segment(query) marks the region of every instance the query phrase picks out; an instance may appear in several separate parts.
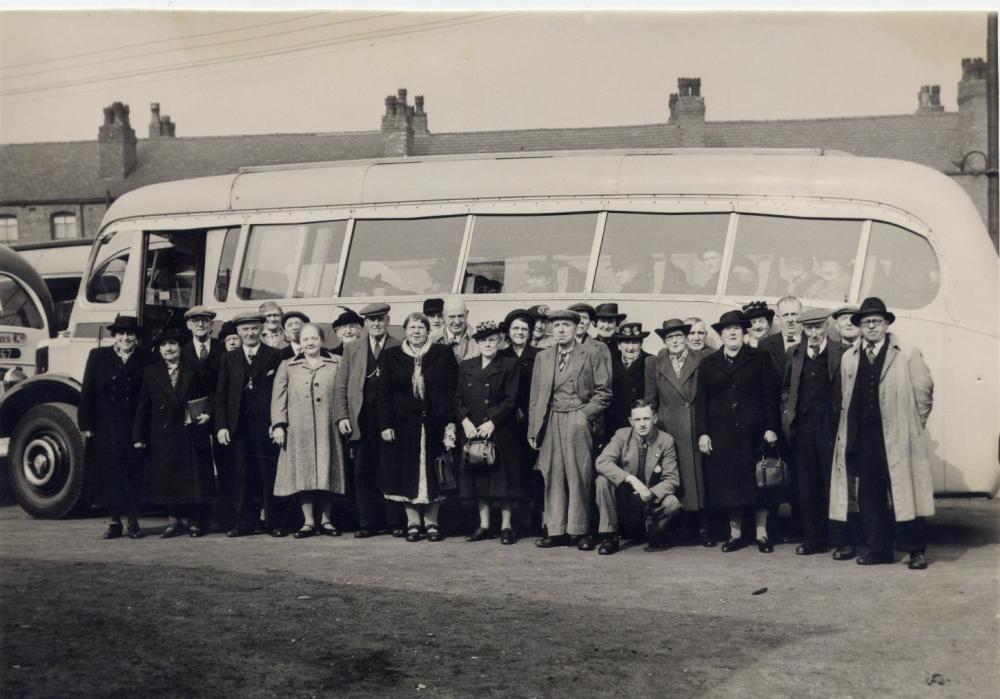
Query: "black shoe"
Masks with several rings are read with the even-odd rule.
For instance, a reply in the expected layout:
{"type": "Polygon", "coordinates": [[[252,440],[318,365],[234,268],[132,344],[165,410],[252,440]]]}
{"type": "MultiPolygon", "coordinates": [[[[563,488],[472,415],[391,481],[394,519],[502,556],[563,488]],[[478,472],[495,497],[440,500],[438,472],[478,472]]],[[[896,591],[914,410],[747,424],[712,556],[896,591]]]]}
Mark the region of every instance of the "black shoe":
{"type": "Polygon", "coordinates": [[[276,527],[268,532],[270,536],[277,538],[282,538],[288,535],[287,531],[280,527],[276,527]]]}
{"type": "Polygon", "coordinates": [[[189,530],[188,535],[192,538],[198,538],[203,537],[206,533],[206,528],[204,528],[198,524],[191,524],[188,528],[189,530]]]}
{"type": "Polygon", "coordinates": [[[856,556],[856,552],[854,546],[842,546],[835,549],[832,555],[833,560],[843,561],[852,559],[856,556]]]}
{"type": "Polygon", "coordinates": [[[908,563],[908,568],[912,570],[924,570],[929,566],[924,552],[920,551],[921,552],[911,552],[908,563]]]}
{"type": "Polygon", "coordinates": [[[729,538],[721,547],[721,551],[725,553],[732,552],[742,549],[746,546],[746,542],[743,538],[737,539],[729,538]]]}
{"type": "MultiPolygon", "coordinates": [[[[322,534],[327,536],[336,537],[341,536],[341,533],[332,522],[322,522],[318,531],[322,534]]],[[[355,534],[356,538],[365,538],[363,537],[357,537],[357,531],[355,534]]],[[[367,530],[363,530],[368,534],[371,534],[367,530]]]]}
{"type": "Polygon", "coordinates": [[[581,551],[592,551],[595,547],[595,543],[592,536],[585,534],[577,538],[577,548],[581,551]]]}
{"type": "Polygon", "coordinates": [[[644,547],[644,551],[649,552],[659,551],[671,548],[672,544],[672,541],[669,535],[665,534],[656,535],[648,537],[646,546],[644,547]]]}
{"type": "Polygon", "coordinates": [[[434,524],[430,524],[425,527],[426,531],[427,539],[430,542],[439,542],[443,540],[443,536],[438,526],[434,524]]]}
{"type": "Polygon", "coordinates": [[[418,542],[421,538],[421,527],[418,525],[410,525],[405,532],[405,540],[408,542],[418,542]]]}
{"type": "Polygon", "coordinates": [[[620,549],[620,540],[618,536],[612,535],[605,539],[600,545],[598,549],[598,555],[611,555],[618,552],[620,549]]]}
{"type": "Polygon", "coordinates": [[[488,528],[479,527],[470,535],[464,538],[468,542],[477,542],[492,538],[492,534],[488,528]]]}
{"type": "Polygon", "coordinates": [[[879,553],[875,552],[868,552],[868,553],[856,559],[856,564],[866,566],[871,565],[890,564],[894,563],[894,558],[892,554],[879,553]]]}
{"type": "Polygon", "coordinates": [[[772,553],[774,550],[773,544],[770,541],[768,537],[763,537],[765,538],[758,539],[757,542],[759,552],[764,553],[772,553]]]}
{"type": "Polygon", "coordinates": [[[700,530],[699,535],[700,541],[702,546],[707,547],[714,547],[718,544],[715,538],[710,532],[705,530],[700,530]]]}
{"type": "Polygon", "coordinates": [[[312,537],[317,534],[317,530],[313,526],[309,525],[305,525],[300,529],[293,533],[293,538],[298,539],[303,539],[312,537]]]}
{"type": "Polygon", "coordinates": [[[368,538],[372,536],[372,532],[365,528],[358,528],[354,533],[354,538],[360,538],[358,539],[368,538]]]}
{"type": "MultiPolygon", "coordinates": [[[[397,527],[392,530],[391,536],[395,538],[402,538],[407,536],[407,529],[402,527],[397,527]]],[[[419,526],[418,529],[419,532],[419,526]]]]}
{"type": "Polygon", "coordinates": [[[140,539],[144,537],[145,533],[141,529],[139,525],[137,520],[132,520],[128,522],[127,531],[127,536],[131,539],[140,539]]]}
{"type": "Polygon", "coordinates": [[[566,541],[565,537],[561,535],[551,536],[546,535],[546,536],[539,538],[535,540],[535,545],[540,548],[550,548],[565,545],[566,541]]]}
{"type": "Polygon", "coordinates": [[[185,533],[185,529],[184,525],[178,522],[179,523],[174,523],[168,524],[160,536],[160,538],[165,539],[173,538],[181,536],[185,533]]]}
{"type": "Polygon", "coordinates": [[[817,553],[817,549],[808,544],[803,543],[797,546],[795,550],[795,555],[809,556],[817,553]]]}
{"type": "Polygon", "coordinates": [[[239,527],[234,527],[226,532],[226,536],[230,538],[234,538],[252,535],[254,533],[253,529],[249,528],[239,527]]]}
{"type": "Polygon", "coordinates": [[[123,526],[121,522],[110,522],[107,529],[101,537],[106,540],[121,538],[123,534],[123,526]]]}
{"type": "Polygon", "coordinates": [[[501,544],[506,545],[513,545],[516,541],[516,536],[514,532],[511,528],[503,528],[500,533],[500,540],[501,544]]]}

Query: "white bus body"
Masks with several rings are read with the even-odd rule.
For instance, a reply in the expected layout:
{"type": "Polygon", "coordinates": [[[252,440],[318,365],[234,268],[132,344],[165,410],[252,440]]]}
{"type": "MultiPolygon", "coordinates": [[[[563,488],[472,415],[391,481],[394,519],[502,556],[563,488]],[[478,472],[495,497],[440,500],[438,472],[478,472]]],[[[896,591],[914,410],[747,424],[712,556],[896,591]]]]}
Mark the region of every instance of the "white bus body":
{"type": "MultiPolygon", "coordinates": [[[[141,316],[145,335],[195,302],[217,310],[219,323],[270,298],[328,324],[345,304],[356,308],[375,299],[389,302],[397,322],[428,298],[463,292],[472,320],[501,319],[513,308],[544,303],[554,308],[579,302],[617,301],[629,318],[651,329],[667,318],[696,316],[710,321],[754,298],[775,302],[803,279],[809,281],[794,293],[807,305],[832,309],[876,294],[898,315],[892,330],[922,350],[935,380],[934,408],[928,426],[935,491],[940,495],[995,494],[1000,486],[998,382],[998,261],[977,210],[961,188],[939,172],[911,163],[816,151],[685,149],[460,156],[345,162],[245,169],[238,174],[147,186],[123,196],[108,209],[72,314],[68,336],[51,341],[48,375],[24,383],[21,401],[2,408],[3,424],[13,427],[12,454],[30,439],[30,414],[46,391],[71,405],[89,349],[108,339],[103,329],[119,312],[141,316]]],[[[72,493],[18,494],[34,514],[59,515],[76,501],[72,493]]],[[[655,354],[661,343],[651,334],[645,349],[655,354]]],[[[67,476],[69,492],[80,478],[67,476]]]]}

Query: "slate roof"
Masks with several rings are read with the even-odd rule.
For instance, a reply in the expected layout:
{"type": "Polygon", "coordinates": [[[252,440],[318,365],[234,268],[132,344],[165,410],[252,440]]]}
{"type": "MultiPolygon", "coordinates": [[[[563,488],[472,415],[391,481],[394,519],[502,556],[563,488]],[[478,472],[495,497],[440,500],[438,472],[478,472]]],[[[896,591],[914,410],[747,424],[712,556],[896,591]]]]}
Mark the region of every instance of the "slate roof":
{"type": "MultiPolygon", "coordinates": [[[[151,183],[236,172],[240,167],[305,162],[375,158],[383,155],[380,131],[142,139],[137,144],[137,165],[123,181],[100,180],[98,141],[0,145],[0,204],[28,201],[104,199],[151,183]]],[[[952,160],[960,156],[959,113],[957,112],[802,120],[705,122],[704,130],[706,147],[786,147],[839,149],[861,156],[893,158],[917,162],[942,171],[953,171],[952,160]]],[[[442,133],[414,137],[412,156],[468,153],[490,153],[546,150],[679,147],[679,127],[671,123],[626,126],[442,133]]]]}

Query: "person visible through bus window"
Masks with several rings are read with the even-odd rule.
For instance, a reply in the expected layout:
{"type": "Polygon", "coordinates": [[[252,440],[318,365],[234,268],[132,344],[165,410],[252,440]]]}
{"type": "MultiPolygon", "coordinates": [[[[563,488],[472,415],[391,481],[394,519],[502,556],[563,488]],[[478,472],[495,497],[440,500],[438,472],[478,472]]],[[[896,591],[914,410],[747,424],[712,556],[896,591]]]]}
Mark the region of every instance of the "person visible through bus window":
{"type": "Polygon", "coordinates": [[[807,256],[800,254],[791,254],[772,260],[766,294],[770,296],[803,296],[818,279],[810,270],[811,261],[807,256]]]}
{"type": "Polygon", "coordinates": [[[498,355],[503,327],[492,321],[478,323],[473,336],[479,347],[480,356],[460,362],[454,401],[454,416],[464,440],[489,439],[495,447],[495,462],[490,468],[481,470],[459,469],[460,495],[475,500],[479,515],[479,527],[465,540],[475,542],[491,538],[491,505],[499,506],[501,514],[501,542],[507,544],[513,544],[515,536],[512,523],[512,501],[524,499],[525,493],[524,478],[526,474],[516,418],[517,399],[520,382],[520,368],[515,359],[498,355]]]}
{"type": "Polygon", "coordinates": [[[555,272],[552,266],[542,261],[530,261],[527,266],[525,281],[516,293],[552,293],[556,291],[555,279],[554,276],[555,272]]]}
{"type": "Polygon", "coordinates": [[[444,300],[440,298],[429,298],[424,300],[423,305],[423,312],[430,322],[431,328],[431,340],[434,341],[444,333],[445,322],[444,315],[444,300]]]}
{"type": "Polygon", "coordinates": [[[346,494],[346,472],[344,455],[334,416],[334,390],[341,357],[323,353],[324,333],[318,325],[306,322],[299,330],[300,351],[293,357],[281,362],[275,378],[270,407],[272,439],[280,448],[273,494],[279,497],[297,496],[305,522],[293,537],[302,539],[320,533],[330,536],[339,536],[340,532],[332,521],[333,497],[346,494]]]}
{"type": "Polygon", "coordinates": [[[757,348],[762,340],[768,337],[775,314],[764,301],[754,301],[745,305],[741,308],[750,324],[749,330],[745,337],[745,342],[752,347],[757,348]]]}
{"type": "Polygon", "coordinates": [[[136,317],[119,315],[107,329],[115,342],[112,346],[95,348],[90,351],[84,372],[77,417],[82,434],[87,440],[87,463],[93,474],[91,505],[108,509],[110,520],[103,538],[114,539],[123,536],[122,515],[127,516],[127,533],[130,539],[143,537],[138,518],[138,510],[141,494],[141,460],[133,445],[132,428],[146,361],[139,351],[138,336],[140,326],[136,317]]]}
{"type": "Polygon", "coordinates": [[[386,499],[404,504],[407,520],[406,540],[412,542],[420,541],[422,530],[429,541],[436,542],[443,538],[438,521],[439,504],[445,499],[434,463],[444,449],[453,449],[456,441],[456,428],[453,417],[453,404],[458,366],[450,346],[429,342],[430,324],[422,313],[411,313],[403,321],[405,340],[401,345],[384,349],[379,365],[385,375],[378,385],[379,420],[382,438],[388,445],[384,469],[383,489],[386,499]]]}
{"type": "Polygon", "coordinates": [[[266,301],[259,306],[259,312],[264,318],[264,324],[260,334],[260,340],[264,345],[278,349],[282,349],[288,345],[284,332],[281,326],[281,320],[283,313],[282,309],[275,301],[266,301]]]}
{"type": "Polygon", "coordinates": [[[743,336],[749,326],[742,311],[727,311],[713,327],[722,339],[723,348],[702,360],[698,368],[698,394],[696,400],[696,431],[699,435],[699,449],[705,456],[705,473],[707,497],[712,506],[729,510],[730,537],[722,546],[722,552],[734,552],[746,545],[742,531],[743,510],[753,509],[755,513],[756,537],[759,551],[766,554],[774,551],[767,532],[768,506],[779,503],[783,494],[777,488],[772,491],[756,488],[755,466],[765,445],[775,445],[780,428],[778,385],[773,379],[773,369],[764,353],[743,344],[743,336]]]}
{"type": "Polygon", "coordinates": [[[933,483],[931,476],[925,427],[933,405],[933,379],[919,349],[906,344],[887,330],[896,318],[876,296],[864,300],[858,312],[852,315],[852,322],[861,328],[862,341],[845,352],[841,365],[842,398],[831,484],[830,513],[832,520],[847,521],[849,494],[849,478],[856,475],[858,479],[857,499],[867,552],[856,561],[862,565],[893,563],[893,547],[909,552],[909,569],[927,568],[924,517],[934,515],[933,483]]]}
{"type": "Polygon", "coordinates": [[[182,357],[181,346],[190,337],[184,328],[166,328],[155,335],[153,342],[161,356],[144,370],[142,386],[133,421],[134,448],[144,453],[143,501],[167,508],[168,523],[160,538],[171,538],[187,534],[196,538],[206,534],[208,525],[208,504],[212,491],[212,460],[208,433],[200,428],[210,422],[207,385],[203,373],[196,364],[182,357]],[[205,398],[203,407],[195,414],[190,402],[205,398]]]}
{"type": "Polygon", "coordinates": [[[702,252],[700,258],[705,269],[706,277],[700,286],[702,293],[707,294],[714,295],[717,289],[722,259],[722,252],[713,249],[702,252]]]}
{"type": "Polygon", "coordinates": [[[817,280],[804,291],[805,298],[841,302],[846,301],[850,291],[851,277],[840,261],[836,259],[822,259],[816,268],[817,280]]]}
{"type": "Polygon", "coordinates": [[[654,280],[652,271],[653,263],[651,256],[634,253],[615,255],[612,260],[613,274],[618,287],[618,291],[622,293],[654,293],[654,280]]]}
{"type": "Polygon", "coordinates": [[[751,295],[757,293],[758,277],[756,264],[750,258],[743,256],[733,260],[730,266],[729,276],[725,291],[726,295],[751,295]]]}

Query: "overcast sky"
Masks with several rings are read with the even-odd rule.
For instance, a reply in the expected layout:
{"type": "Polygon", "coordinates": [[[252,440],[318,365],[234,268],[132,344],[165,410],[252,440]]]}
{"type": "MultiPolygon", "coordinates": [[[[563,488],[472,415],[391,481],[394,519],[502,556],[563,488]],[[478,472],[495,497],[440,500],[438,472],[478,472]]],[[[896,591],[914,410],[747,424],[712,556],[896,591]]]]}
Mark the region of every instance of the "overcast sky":
{"type": "Polygon", "coordinates": [[[914,112],[921,84],[940,84],[944,108],[954,110],[962,57],[986,57],[986,13],[597,13],[321,13],[314,10],[298,14],[156,12],[0,13],[0,143],[96,139],[103,107],[115,101],[127,102],[138,137],[146,137],[150,102],[158,101],[177,124],[177,136],[378,129],[386,95],[401,87],[425,96],[431,132],[662,123],[668,118],[668,96],[681,76],[700,77],[709,120],[813,118],[914,112]]]}

